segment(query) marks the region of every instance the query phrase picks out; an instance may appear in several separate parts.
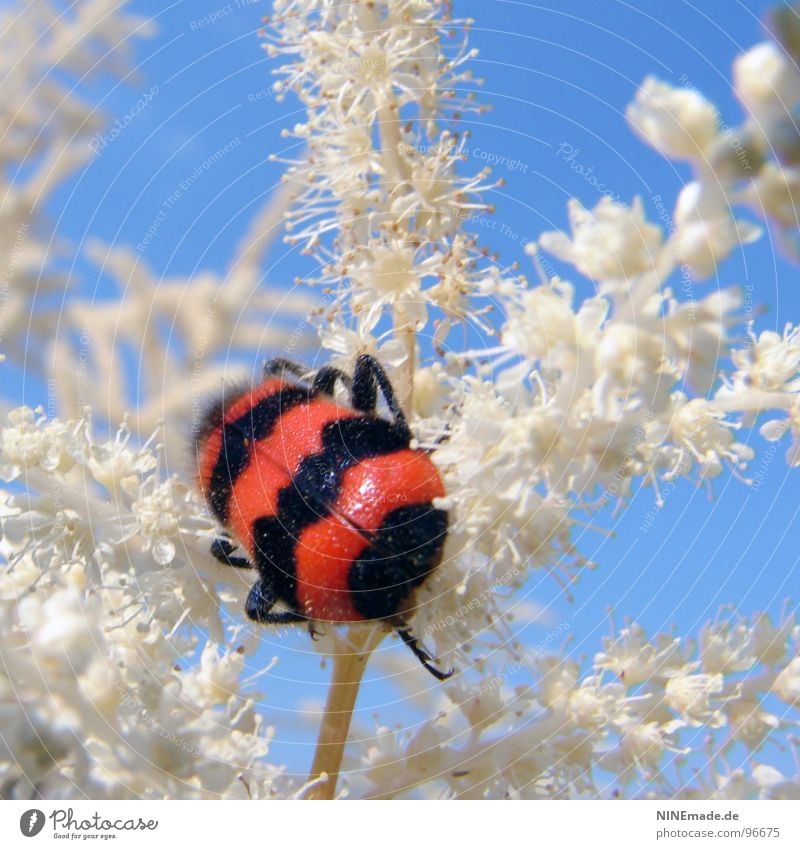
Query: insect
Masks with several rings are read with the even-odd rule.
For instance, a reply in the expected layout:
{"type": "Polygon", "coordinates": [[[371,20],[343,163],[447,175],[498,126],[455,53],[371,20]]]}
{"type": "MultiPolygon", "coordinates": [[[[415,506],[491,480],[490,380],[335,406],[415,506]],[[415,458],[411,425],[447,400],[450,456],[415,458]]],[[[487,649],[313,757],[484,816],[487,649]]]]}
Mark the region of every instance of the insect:
{"type": "Polygon", "coordinates": [[[244,607],[250,620],[266,624],[308,623],[313,636],[313,623],[382,620],[394,629],[419,660],[440,681],[453,673],[440,671],[411,632],[405,619],[413,608],[414,592],[440,563],[448,525],[447,512],[433,506],[433,500],[446,494],[439,473],[424,450],[410,448],[412,434],[385,370],[373,356],[360,355],[352,377],[328,365],[305,381],[303,367],[283,358],[267,362],[261,384],[223,399],[209,410],[195,435],[199,485],[213,514],[248,557],[236,556],[236,547],[222,536],[213,542],[210,553],[226,565],[257,569],[258,575],[244,607]],[[336,402],[333,396],[340,382],[349,392],[349,407],[336,402]],[[389,419],[378,415],[378,393],[385,401],[389,419]]]}

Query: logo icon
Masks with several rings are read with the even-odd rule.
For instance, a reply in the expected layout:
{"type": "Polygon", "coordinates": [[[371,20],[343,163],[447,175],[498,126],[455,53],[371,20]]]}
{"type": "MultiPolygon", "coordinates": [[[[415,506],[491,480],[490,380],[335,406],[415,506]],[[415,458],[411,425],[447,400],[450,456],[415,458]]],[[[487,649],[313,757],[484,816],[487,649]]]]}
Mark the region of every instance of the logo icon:
{"type": "Polygon", "coordinates": [[[45,823],[45,815],[41,810],[35,809],[30,809],[22,814],[20,821],[20,830],[24,836],[31,837],[38,835],[42,830],[45,823]]]}

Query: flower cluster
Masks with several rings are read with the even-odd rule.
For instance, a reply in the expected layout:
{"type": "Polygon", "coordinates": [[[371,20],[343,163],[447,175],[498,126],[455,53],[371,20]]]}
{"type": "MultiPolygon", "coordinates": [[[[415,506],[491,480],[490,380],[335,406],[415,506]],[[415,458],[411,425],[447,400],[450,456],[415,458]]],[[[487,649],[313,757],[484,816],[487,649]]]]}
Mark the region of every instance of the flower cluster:
{"type": "Polygon", "coordinates": [[[0,66],[3,81],[0,117],[4,131],[0,157],[0,190],[4,199],[0,213],[0,262],[4,271],[0,286],[0,343],[5,353],[22,360],[31,347],[46,348],[56,314],[49,306],[49,295],[62,293],[67,284],[67,277],[56,269],[56,261],[69,253],[67,246],[60,238],[52,242],[41,220],[42,201],[90,158],[89,138],[99,125],[96,111],[74,93],[74,81],[97,73],[98,67],[126,75],[133,42],[131,35],[144,36],[153,28],[149,20],[127,13],[117,0],[88,0],[65,11],[53,0],[44,0],[36,5],[20,3],[5,6],[0,15],[3,48],[0,66]],[[57,19],[58,26],[47,25],[57,19]]]}
{"type": "Polygon", "coordinates": [[[127,413],[130,426],[143,439],[164,423],[165,461],[175,468],[184,453],[184,438],[208,397],[219,391],[223,379],[248,378],[254,355],[264,343],[264,327],[270,327],[269,346],[307,348],[313,299],[301,292],[279,292],[262,284],[261,259],[277,234],[290,193],[276,193],[254,217],[224,272],[199,270],[191,277],[162,278],[133,250],[92,241],[81,247],[49,233],[42,211],[47,199],[63,181],[80,171],[98,147],[92,137],[106,125],[99,111],[76,93],[76,81],[107,72],[129,81],[137,79],[130,65],[135,39],[153,34],[153,22],[128,12],[119,0],[82,0],[65,11],[49,0],[36,5],[17,3],[1,12],[3,97],[0,113],[5,130],[0,156],[0,187],[4,200],[0,214],[0,353],[49,379],[58,410],[68,417],[80,417],[89,406],[97,423],[112,431],[127,413]],[[74,268],[75,256],[83,250],[101,275],[110,275],[121,296],[98,298],[96,280],[87,287],[74,268]],[[119,363],[130,357],[138,358],[143,379],[133,384],[119,363]],[[69,279],[62,271],[65,257],[74,264],[69,279]],[[65,305],[61,296],[68,289],[72,295],[65,305]]]}
{"type": "MultiPolygon", "coordinates": [[[[441,3],[406,0],[390,4],[331,4],[296,0],[275,0],[275,24],[268,32],[268,52],[286,61],[276,72],[284,77],[279,87],[297,93],[306,108],[306,120],[286,132],[307,147],[302,158],[289,162],[286,179],[296,187],[297,199],[287,216],[288,239],[313,254],[323,269],[315,282],[331,288],[331,302],[321,311],[329,321],[321,323],[325,344],[337,351],[346,337],[341,321],[329,320],[341,313],[355,316],[360,341],[374,333],[385,307],[391,305],[399,338],[426,327],[429,307],[438,314],[435,342],[442,345],[452,321],[476,316],[469,296],[479,295],[486,272],[475,268],[476,241],[463,233],[464,220],[490,209],[479,197],[494,184],[487,182],[488,169],[464,178],[457,169],[464,156],[465,135],[439,128],[438,123],[445,115],[477,109],[470,93],[456,94],[472,77],[463,65],[473,55],[462,40],[451,45],[455,37],[441,3]]],[[[405,353],[406,368],[413,368],[413,344],[405,353]]]]}
{"type": "Polygon", "coordinates": [[[733,128],[723,121],[717,110],[684,76],[678,88],[653,78],[646,79],[627,113],[632,128],[648,143],[667,157],[690,162],[696,178],[684,187],[676,205],[671,243],[683,263],[701,278],[714,274],[717,262],[758,234],[753,225],[735,219],[734,206],[747,207],[772,225],[778,242],[796,258],[798,221],[796,206],[800,193],[800,135],[795,116],[800,97],[797,43],[793,36],[796,22],[790,9],[773,15],[772,28],[775,39],[758,44],[738,57],[733,66],[733,89],[746,115],[742,124],[733,128]]]}
{"type": "Polygon", "coordinates": [[[275,795],[281,773],[264,762],[271,733],[254,707],[258,693],[242,683],[245,660],[259,645],[252,633],[239,628],[226,632],[221,618],[222,596],[233,605],[242,605],[247,585],[213,566],[206,552],[213,530],[198,497],[176,478],[162,479],[159,447],[135,448],[125,428],[112,440],[95,440],[88,421],[49,420],[28,408],[14,410],[0,433],[0,464],[4,481],[25,485],[24,493],[3,492],[0,507],[3,552],[9,565],[0,575],[0,637],[4,662],[0,682],[3,745],[0,749],[0,794],[3,798],[56,797],[118,798],[122,797],[197,798],[275,795]]]}
{"type": "Polygon", "coordinates": [[[112,276],[125,296],[118,300],[75,296],[60,317],[60,333],[48,341],[46,370],[54,388],[58,408],[64,415],[78,417],[89,407],[97,424],[109,430],[125,417],[134,433],[145,438],[159,427],[163,432],[165,466],[171,470],[186,467],[186,435],[198,424],[210,400],[219,394],[224,384],[254,380],[268,352],[258,353],[268,343],[270,355],[276,346],[302,351],[308,346],[314,300],[302,292],[284,292],[260,285],[259,259],[270,239],[282,198],[259,212],[225,273],[199,271],[191,280],[181,277],[164,278],[154,273],[132,249],[91,244],[86,252],[99,269],[112,276]],[[129,357],[136,357],[142,377],[135,380],[119,365],[129,357]]]}
{"type": "Polygon", "coordinates": [[[767,762],[771,733],[797,727],[793,709],[798,706],[800,628],[792,615],[776,624],[763,613],[749,620],[722,619],[704,626],[696,643],[668,633],[649,636],[634,622],[604,640],[604,650],[595,656],[591,674],[582,674],[578,664],[537,646],[482,677],[478,687],[446,686],[446,698],[418,697],[430,719],[408,732],[361,728],[356,739],[368,741],[350,749],[353,791],[368,797],[491,798],[716,798],[797,798],[800,788],[798,776],[784,776],[767,762]],[[703,729],[705,767],[699,771],[691,753],[697,729],[703,729]],[[742,763],[747,752],[748,770],[732,765],[742,763]]]}

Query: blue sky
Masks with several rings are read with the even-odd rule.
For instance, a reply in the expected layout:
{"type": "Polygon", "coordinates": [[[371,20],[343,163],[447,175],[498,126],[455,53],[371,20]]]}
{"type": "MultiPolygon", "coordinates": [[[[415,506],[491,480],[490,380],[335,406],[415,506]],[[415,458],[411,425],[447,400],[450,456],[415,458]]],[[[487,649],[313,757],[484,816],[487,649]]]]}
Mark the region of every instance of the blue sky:
{"type": "MultiPolygon", "coordinates": [[[[503,263],[517,261],[534,278],[518,238],[566,226],[566,201],[574,196],[590,207],[598,200],[597,189],[558,155],[562,144],[606,187],[625,201],[640,194],[651,219],[657,215],[653,198],[660,194],[669,209],[690,174],[644,145],[627,127],[623,111],[646,74],[697,87],[720,107],[725,122],[735,127],[742,118],[729,84],[731,62],[740,51],[762,39],[759,18],[770,4],[759,0],[746,3],[580,0],[533,3],[455,0],[455,13],[476,19],[470,42],[481,50],[472,67],[484,81],[481,100],[494,106],[486,116],[466,119],[472,133],[470,168],[482,167],[482,150],[517,163],[495,170],[507,183],[492,199],[503,227],[485,235],[503,263]]],[[[189,275],[208,267],[222,270],[255,209],[276,186],[282,169],[266,156],[287,149],[279,131],[302,118],[296,100],[263,96],[274,79],[256,33],[266,2],[187,0],[166,4],[152,0],[132,0],[131,9],[157,18],[159,35],[137,46],[141,79],[124,86],[101,77],[83,86],[85,97],[95,99],[109,117],[123,119],[147,91],[152,99],[130,124],[92,160],[86,172],[62,188],[50,210],[61,232],[79,242],[93,236],[134,247],[141,242],[167,197],[206,159],[227,147],[231,149],[185,191],[146,246],[142,257],[160,273],[189,275]]],[[[528,587],[530,599],[550,606],[552,621],[568,620],[575,656],[590,658],[609,629],[608,610],[612,606],[617,622],[630,615],[652,631],[676,625],[679,633],[693,633],[726,602],[746,614],[765,609],[776,614],[798,585],[798,471],[790,475],[783,460],[784,445],[769,455],[766,443],[753,434],[754,472],[764,464],[762,485],[754,491],[726,475],[717,482],[712,501],[705,490],[684,482],[670,493],[663,510],[655,511],[652,491],[641,491],[623,515],[599,514],[597,524],[615,532],[613,538],[588,529],[580,534],[579,547],[601,567],[584,576],[570,605],[549,577],[535,576],[528,587]],[[650,510],[658,514],[648,528],[650,510]]],[[[778,328],[800,315],[797,268],[781,259],[767,234],[759,244],[721,265],[718,278],[698,285],[698,296],[730,284],[753,285],[753,302],[764,306],[757,329],[778,328]]],[[[326,674],[308,654],[305,634],[285,634],[273,640],[268,651],[284,655],[280,673],[295,682],[289,688],[273,677],[267,684],[268,701],[276,712],[296,703],[299,687],[308,687],[307,700],[322,699],[326,674]]],[[[275,285],[311,271],[308,262],[277,245],[267,279],[275,285]]],[[[306,734],[278,740],[273,756],[302,769],[311,757],[306,734]]],[[[81,259],[76,260],[75,290],[106,292],[107,283],[81,259]]],[[[389,697],[377,686],[362,693],[366,716],[389,697]]],[[[533,643],[548,629],[534,625],[525,631],[533,643]]]]}

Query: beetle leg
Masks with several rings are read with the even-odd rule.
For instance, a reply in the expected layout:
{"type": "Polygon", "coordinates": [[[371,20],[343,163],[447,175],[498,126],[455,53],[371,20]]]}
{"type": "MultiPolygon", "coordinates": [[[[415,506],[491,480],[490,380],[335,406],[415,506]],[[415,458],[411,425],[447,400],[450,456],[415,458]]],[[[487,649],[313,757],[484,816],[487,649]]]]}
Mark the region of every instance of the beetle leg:
{"type": "Polygon", "coordinates": [[[405,416],[395,394],[390,381],[385,371],[379,362],[370,355],[363,354],[358,357],[353,377],[351,399],[354,408],[367,412],[374,412],[377,404],[377,393],[379,389],[393,417],[396,425],[406,432],[411,436],[405,416]]]}
{"type": "Polygon", "coordinates": [[[240,568],[253,568],[249,560],[245,557],[231,556],[236,547],[226,539],[218,538],[211,543],[210,552],[212,556],[224,565],[240,568]]]}
{"type": "Polygon", "coordinates": [[[336,387],[336,382],[340,381],[348,388],[352,388],[352,379],[341,370],[331,366],[325,366],[318,371],[314,379],[312,386],[313,390],[317,392],[321,392],[328,395],[333,395],[336,387]]]}
{"type": "Polygon", "coordinates": [[[274,358],[266,362],[264,366],[263,373],[265,377],[269,376],[280,375],[284,372],[289,372],[299,378],[303,378],[309,371],[303,366],[286,358],[274,358]]]}
{"type": "Polygon", "coordinates": [[[245,612],[250,619],[261,624],[290,624],[307,621],[307,617],[291,611],[271,612],[276,600],[272,586],[261,578],[252,587],[248,595],[245,606],[245,612]]]}
{"type": "Polygon", "coordinates": [[[444,681],[453,675],[454,670],[452,668],[447,672],[443,672],[437,669],[433,664],[433,659],[430,655],[419,643],[407,628],[397,628],[397,633],[424,667],[436,678],[440,681],[444,681]]]}

